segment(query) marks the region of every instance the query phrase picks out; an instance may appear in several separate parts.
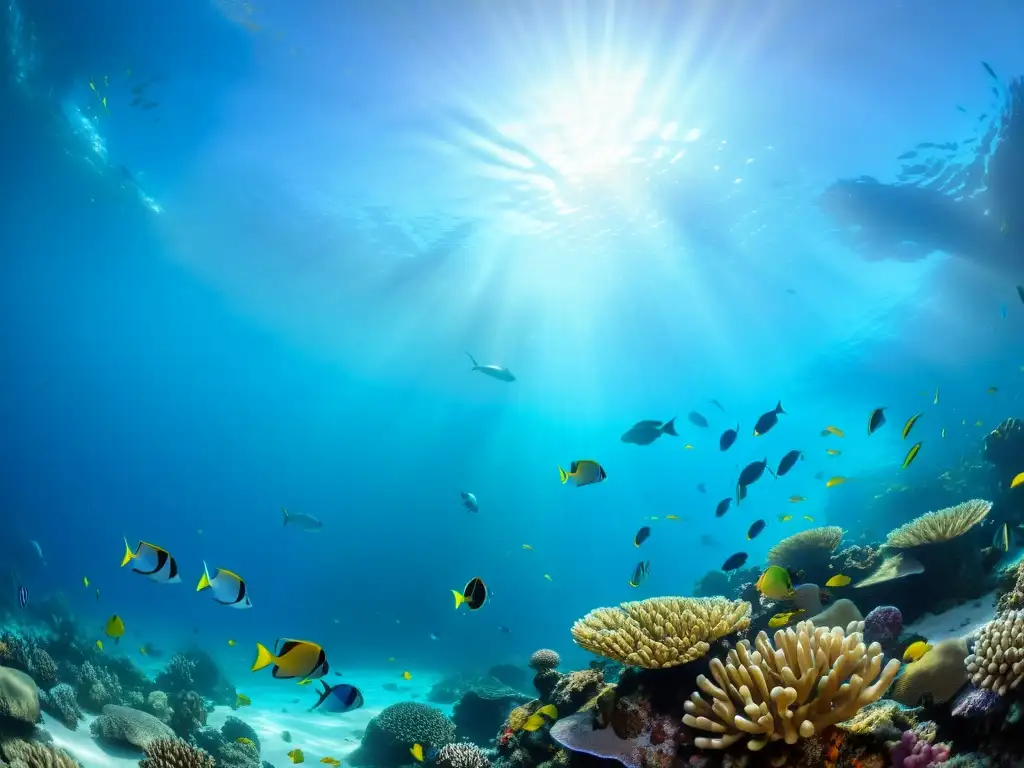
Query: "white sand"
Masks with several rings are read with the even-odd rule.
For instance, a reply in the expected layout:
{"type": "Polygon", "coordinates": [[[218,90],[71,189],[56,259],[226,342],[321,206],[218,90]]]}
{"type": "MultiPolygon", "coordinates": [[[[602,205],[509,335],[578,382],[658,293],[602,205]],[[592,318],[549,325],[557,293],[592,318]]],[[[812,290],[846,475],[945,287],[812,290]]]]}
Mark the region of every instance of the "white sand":
{"type": "MultiPolygon", "coordinates": [[[[347,674],[344,679],[359,687],[365,699],[364,707],[351,713],[324,715],[307,711],[316,702],[315,681],[307,686],[299,686],[293,681],[260,680],[257,684],[239,687],[239,691],[251,697],[252,705],[236,711],[219,706],[208,717],[208,726],[220,728],[228,716],[232,715],[246,722],[256,731],[261,743],[261,758],[280,768],[292,765],[287,753],[296,747],[303,749],[306,764],[319,764],[321,757],[330,756],[345,761],[359,743],[360,737],[369,720],[387,706],[398,701],[414,700],[426,703],[426,693],[440,676],[419,674],[411,681],[397,680],[398,691],[384,690],[384,684],[395,683],[395,669],[385,670],[347,674]],[[285,742],[282,737],[284,730],[291,733],[291,742],[285,742]]],[[[87,768],[136,768],[141,755],[131,750],[98,744],[92,737],[89,726],[96,716],[87,716],[74,732],[45,714],[43,726],[53,735],[55,745],[67,750],[87,768]]],[[[330,676],[327,680],[332,686],[342,682],[341,678],[330,676]]]]}
{"type": "Polygon", "coordinates": [[[929,643],[934,644],[942,640],[960,637],[973,633],[996,616],[996,592],[993,591],[981,597],[954,608],[941,614],[927,614],[912,624],[904,627],[904,631],[918,634],[926,638],[929,643]]]}

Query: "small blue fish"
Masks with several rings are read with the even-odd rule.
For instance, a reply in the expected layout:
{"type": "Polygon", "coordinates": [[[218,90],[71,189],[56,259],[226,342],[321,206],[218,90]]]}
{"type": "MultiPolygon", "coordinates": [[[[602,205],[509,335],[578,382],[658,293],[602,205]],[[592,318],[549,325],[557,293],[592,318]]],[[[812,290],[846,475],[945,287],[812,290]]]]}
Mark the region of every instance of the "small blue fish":
{"type": "Polygon", "coordinates": [[[335,713],[345,713],[362,707],[364,702],[361,692],[354,686],[347,684],[331,686],[321,679],[323,689],[319,694],[319,700],[311,707],[310,711],[318,709],[322,712],[335,713]]]}

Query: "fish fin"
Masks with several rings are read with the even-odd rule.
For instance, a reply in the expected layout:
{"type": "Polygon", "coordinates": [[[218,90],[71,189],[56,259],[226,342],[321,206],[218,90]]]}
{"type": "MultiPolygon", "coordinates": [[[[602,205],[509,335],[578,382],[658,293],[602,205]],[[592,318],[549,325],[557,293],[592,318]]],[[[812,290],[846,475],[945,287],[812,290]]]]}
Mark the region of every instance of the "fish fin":
{"type": "Polygon", "coordinates": [[[768,466],[767,462],[767,458],[764,459],[765,463],[765,469],[776,479],[778,479],[778,476],[774,470],[772,470],[770,466],[768,466]]]}
{"type": "Polygon", "coordinates": [[[283,525],[287,525],[289,520],[289,514],[287,511],[287,509],[282,507],[283,519],[283,525]]]}
{"type": "Polygon", "coordinates": [[[660,426],[660,431],[665,434],[678,437],[678,433],[675,427],[675,421],[676,417],[674,416],[661,427],[660,426]]]}
{"type": "Polygon", "coordinates": [[[776,414],[786,414],[786,412],[783,408],[783,406],[781,402],[781,400],[779,400],[775,409],[776,414]]]}
{"type": "Polygon", "coordinates": [[[466,352],[465,354],[468,356],[471,361],[473,367],[473,371],[474,370],[480,367],[479,366],[477,362],[473,356],[470,353],[466,352]]]}
{"type": "Polygon", "coordinates": [[[268,666],[274,662],[275,658],[267,648],[260,643],[257,643],[257,656],[251,668],[253,672],[258,671],[268,666]]]}
{"type": "Polygon", "coordinates": [[[208,571],[207,565],[204,560],[203,563],[204,571],[198,583],[196,590],[198,592],[211,587],[211,583],[208,571]]]}
{"type": "Polygon", "coordinates": [[[563,470],[559,465],[558,469],[560,478],[562,484],[566,483],[570,475],[563,470]]]}
{"type": "Polygon", "coordinates": [[[121,567],[123,567],[129,563],[133,558],[133,554],[129,544],[126,538],[124,539],[125,547],[125,553],[121,563],[121,567]]]}
{"type": "Polygon", "coordinates": [[[456,610],[465,602],[465,598],[462,592],[453,589],[452,592],[454,597],[456,610]]]}

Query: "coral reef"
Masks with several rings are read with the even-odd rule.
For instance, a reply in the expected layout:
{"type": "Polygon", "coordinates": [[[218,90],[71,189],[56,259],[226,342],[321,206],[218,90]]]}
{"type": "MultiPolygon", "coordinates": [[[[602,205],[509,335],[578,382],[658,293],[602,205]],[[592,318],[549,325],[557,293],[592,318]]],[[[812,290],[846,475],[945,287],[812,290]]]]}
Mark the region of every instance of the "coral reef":
{"type": "Polygon", "coordinates": [[[955,717],[973,718],[984,717],[997,710],[1001,709],[1007,701],[995,691],[982,688],[978,688],[973,685],[969,685],[956,696],[950,713],[955,717]]]}
{"type": "Polygon", "coordinates": [[[770,564],[778,565],[795,570],[804,570],[811,574],[820,574],[828,567],[832,554],[839,546],[842,540],[843,530],[837,526],[824,526],[809,529],[792,535],[781,540],[768,551],[767,559],[770,564]]]}
{"type": "Polygon", "coordinates": [[[104,707],[102,715],[91,723],[91,731],[95,737],[115,742],[124,742],[144,750],[151,742],[161,739],[174,739],[174,732],[165,724],[149,713],[118,705],[108,705],[104,707]]]}
{"type": "Polygon", "coordinates": [[[0,754],[11,768],[78,768],[78,764],[67,752],[49,746],[20,739],[6,739],[0,745],[0,754]]]}
{"type": "Polygon", "coordinates": [[[32,726],[40,720],[40,702],[39,693],[35,682],[26,673],[14,668],[0,667],[0,715],[32,726]]]}
{"type": "Polygon", "coordinates": [[[854,588],[863,588],[881,584],[924,572],[924,567],[919,561],[900,553],[888,557],[878,565],[875,571],[855,584],[854,588]]]}
{"type": "Polygon", "coordinates": [[[76,730],[79,723],[83,716],[78,704],[74,689],[67,683],[59,683],[48,691],[40,691],[40,704],[42,709],[55,717],[71,730],[76,730]]]}
{"type": "Polygon", "coordinates": [[[722,598],[698,598],[662,597],[623,603],[617,608],[598,608],[573,624],[572,633],[576,642],[588,651],[626,664],[650,669],[676,666],[703,657],[707,652],[711,643],[749,626],[750,604],[744,601],[733,601],[722,598]]]}
{"type": "Polygon", "coordinates": [[[219,705],[230,706],[234,704],[237,694],[235,688],[221,673],[217,665],[208,653],[200,649],[191,649],[182,653],[175,654],[170,658],[166,669],[156,677],[156,687],[170,694],[188,691],[194,691],[203,697],[219,705]]]}
{"type": "Polygon", "coordinates": [[[952,507],[926,513],[891,531],[887,536],[886,545],[893,549],[910,549],[943,542],[962,536],[983,520],[988,514],[992,506],[991,502],[979,499],[972,499],[952,507]]]}
{"type": "Polygon", "coordinates": [[[154,740],[145,748],[145,758],[139,762],[139,768],[215,768],[215,763],[212,757],[202,750],[193,746],[182,740],[171,738],[154,740]]]}
{"type": "Polygon", "coordinates": [[[801,622],[795,627],[775,632],[773,647],[764,631],[758,634],[751,649],[750,641],[742,641],[730,649],[725,663],[718,659],[711,659],[710,670],[714,682],[702,675],[697,678],[697,685],[714,703],[708,703],[696,691],[685,705],[684,723],[689,727],[714,733],[716,737],[697,737],[694,742],[699,748],[724,749],[745,738],[748,749],[757,751],[776,739],[791,744],[820,732],[825,728],[852,717],[864,706],[882,697],[899,670],[899,661],[891,660],[883,667],[883,656],[877,643],[866,647],[860,633],[845,634],[841,629],[816,628],[808,622],[801,622]]]}
{"type": "Polygon", "coordinates": [[[902,615],[899,609],[894,606],[879,606],[872,609],[864,619],[864,636],[866,643],[877,642],[884,647],[898,638],[902,627],[902,615]]]}
{"type": "Polygon", "coordinates": [[[932,744],[918,736],[915,731],[909,730],[903,733],[900,740],[892,749],[891,758],[893,768],[927,768],[936,764],[946,762],[950,753],[948,745],[942,744],[932,744]]]}
{"type": "Polygon", "coordinates": [[[561,660],[558,653],[549,649],[539,649],[532,654],[529,661],[530,668],[538,672],[556,669],[560,666],[561,660]]]}
{"type": "Polygon", "coordinates": [[[350,763],[357,765],[370,765],[381,768],[404,766],[408,763],[410,746],[420,743],[425,751],[433,747],[439,748],[455,740],[455,724],[440,710],[418,702],[400,702],[386,707],[376,716],[370,720],[364,733],[360,745],[350,756],[350,763]]]}
{"type": "Polygon", "coordinates": [[[452,718],[460,737],[479,743],[485,743],[491,740],[495,732],[506,719],[511,711],[516,705],[527,701],[529,697],[490,678],[483,678],[476,681],[465,690],[453,708],[452,718]]]}
{"type": "Polygon", "coordinates": [[[1020,419],[1008,418],[1002,422],[990,433],[983,439],[981,452],[982,458],[995,467],[1003,480],[1007,482],[1020,471],[1020,467],[1024,465],[1024,424],[1020,419]]]}
{"type": "Polygon", "coordinates": [[[255,730],[249,725],[240,719],[233,716],[228,716],[221,728],[221,732],[224,738],[229,742],[233,742],[240,738],[246,738],[253,742],[258,753],[261,749],[261,745],[260,740],[255,730]]]}
{"type": "Polygon", "coordinates": [[[490,761],[480,748],[470,743],[452,743],[441,747],[433,761],[438,768],[490,768],[490,761]]]}
{"type": "Polygon", "coordinates": [[[973,653],[966,657],[966,669],[972,683],[977,687],[991,690],[1005,696],[1009,690],[1017,688],[1024,676],[1024,611],[1010,611],[994,619],[984,626],[976,642],[973,653]]]}
{"type": "Polygon", "coordinates": [[[939,642],[919,660],[904,666],[890,693],[891,698],[907,706],[917,706],[926,701],[936,704],[943,704],[951,700],[968,681],[968,676],[965,664],[968,653],[967,642],[962,638],[955,638],[939,642]]]}
{"type": "Polygon", "coordinates": [[[604,685],[603,672],[599,669],[587,669],[564,674],[560,678],[546,701],[555,705],[559,712],[573,712],[578,710],[601,691],[604,685]]]}
{"type": "Polygon", "coordinates": [[[150,692],[145,702],[144,709],[165,723],[169,723],[172,715],[172,708],[168,696],[165,692],[158,690],[150,692]]]}
{"type": "Polygon", "coordinates": [[[188,739],[193,733],[205,725],[207,720],[207,714],[203,699],[196,691],[180,691],[174,695],[170,717],[167,722],[175,734],[182,738],[188,739]]]}

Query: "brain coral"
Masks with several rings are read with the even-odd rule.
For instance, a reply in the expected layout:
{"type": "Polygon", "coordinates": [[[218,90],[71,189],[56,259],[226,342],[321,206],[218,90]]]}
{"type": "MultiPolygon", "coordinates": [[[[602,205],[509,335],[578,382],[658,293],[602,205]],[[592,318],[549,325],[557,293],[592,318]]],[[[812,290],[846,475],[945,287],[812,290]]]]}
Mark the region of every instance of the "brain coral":
{"type": "Polygon", "coordinates": [[[623,603],[617,608],[598,608],[573,624],[572,633],[575,641],[586,650],[628,665],[652,669],[676,666],[704,657],[712,642],[749,626],[750,604],[744,601],[732,601],[721,597],[705,598],[661,597],[623,603]]]}
{"type": "Polygon", "coordinates": [[[161,739],[174,739],[174,734],[171,728],[149,713],[118,705],[106,705],[101,716],[91,723],[91,731],[95,737],[115,741],[123,741],[144,750],[154,741],[161,739]]]}
{"type": "Polygon", "coordinates": [[[364,733],[360,746],[351,756],[352,763],[358,765],[389,766],[401,766],[409,763],[409,749],[417,742],[426,750],[453,742],[455,737],[455,727],[451,720],[439,709],[417,702],[400,702],[386,707],[375,717],[370,720],[364,733]]]}
{"type": "Polygon", "coordinates": [[[983,520],[991,509],[992,503],[984,500],[973,499],[952,507],[924,514],[895,529],[888,534],[886,544],[893,549],[904,549],[943,542],[961,536],[983,520]]]}
{"type": "Polygon", "coordinates": [[[745,738],[749,750],[759,750],[777,739],[792,745],[855,715],[862,707],[881,698],[899,671],[899,660],[892,659],[883,667],[884,656],[878,643],[865,646],[861,633],[846,634],[842,629],[815,628],[810,622],[802,622],[775,633],[773,646],[765,632],[759,632],[752,645],[744,639],[730,650],[724,664],[720,659],[711,659],[710,670],[714,682],[702,675],[697,678],[697,685],[710,699],[710,704],[695,691],[685,705],[684,725],[717,735],[695,738],[694,745],[706,749],[724,749],[745,738]]]}
{"type": "Polygon", "coordinates": [[[532,654],[529,661],[529,666],[536,671],[543,671],[556,669],[560,664],[561,661],[558,653],[549,649],[539,649],[532,654]]]}
{"type": "Polygon", "coordinates": [[[966,669],[973,684],[1005,696],[1010,689],[1016,689],[1024,678],[1024,611],[1011,611],[987,623],[981,631],[972,654],[965,658],[966,669]]]}
{"type": "Polygon", "coordinates": [[[448,744],[441,748],[436,755],[435,764],[438,768],[490,768],[491,764],[480,748],[470,742],[448,744]]]}
{"type": "Polygon", "coordinates": [[[927,695],[934,703],[941,704],[950,701],[967,682],[967,672],[965,661],[968,655],[967,642],[962,638],[954,638],[937,642],[934,647],[916,662],[905,665],[890,694],[891,698],[906,706],[918,706],[927,695]]]}

